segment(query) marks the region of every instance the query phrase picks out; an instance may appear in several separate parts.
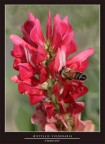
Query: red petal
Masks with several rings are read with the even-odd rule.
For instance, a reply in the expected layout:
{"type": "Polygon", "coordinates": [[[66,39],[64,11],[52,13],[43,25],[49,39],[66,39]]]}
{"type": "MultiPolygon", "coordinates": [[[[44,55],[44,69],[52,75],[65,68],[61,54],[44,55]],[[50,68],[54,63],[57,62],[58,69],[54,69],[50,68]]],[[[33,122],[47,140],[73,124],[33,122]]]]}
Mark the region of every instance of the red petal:
{"type": "Polygon", "coordinates": [[[58,13],[54,18],[54,25],[58,25],[59,32],[62,37],[66,32],[71,32],[72,31],[72,27],[67,23],[67,17],[65,18],[61,21],[60,16],[58,13]]]}
{"type": "MultiPolygon", "coordinates": [[[[57,53],[58,54],[56,54],[54,67],[55,71],[58,72],[59,71],[60,63],[60,58],[59,58],[61,54],[61,51],[59,47],[57,53]]],[[[60,70],[62,68],[61,66],[60,70]]]]}
{"type": "Polygon", "coordinates": [[[13,53],[12,53],[14,57],[20,58],[24,58],[25,56],[23,48],[20,47],[16,45],[14,45],[13,49],[13,53]]]}
{"type": "Polygon", "coordinates": [[[69,29],[69,25],[66,23],[62,21],[61,23],[60,21],[60,28],[59,26],[61,36],[63,37],[64,34],[66,34],[68,29],[69,29]]]}
{"type": "Polygon", "coordinates": [[[28,18],[30,22],[31,21],[35,24],[36,19],[32,13],[31,12],[28,14],[28,18]]]}
{"type": "Polygon", "coordinates": [[[77,46],[75,40],[74,39],[67,45],[66,46],[66,57],[67,57],[74,52],[76,52],[77,48],[77,46]]]}
{"type": "Polygon", "coordinates": [[[23,82],[20,82],[18,86],[18,89],[19,93],[23,94],[27,94],[30,88],[31,87],[23,82]]]}
{"type": "Polygon", "coordinates": [[[50,118],[55,114],[54,110],[55,110],[54,104],[51,102],[45,102],[44,104],[46,113],[49,118],[50,118]]]}
{"type": "Polygon", "coordinates": [[[31,32],[30,35],[32,41],[39,44],[43,46],[45,39],[44,41],[44,37],[41,29],[40,22],[37,18],[36,21],[36,23],[31,32]]]}
{"type": "Polygon", "coordinates": [[[72,98],[70,94],[67,94],[64,98],[63,96],[63,101],[66,103],[71,103],[75,102],[73,96],[72,98]]]}
{"type": "Polygon", "coordinates": [[[79,118],[74,115],[73,118],[73,124],[74,122],[73,129],[76,131],[83,131],[85,127],[85,126],[84,122],[79,119],[77,119],[79,118]]]}
{"type": "Polygon", "coordinates": [[[74,34],[73,30],[72,32],[65,34],[65,36],[63,38],[62,43],[63,45],[67,45],[70,44],[73,39],[74,35],[74,34]]]}
{"type": "Polygon", "coordinates": [[[45,49],[41,46],[38,46],[38,51],[37,55],[36,62],[37,65],[43,61],[47,58],[47,53],[45,49]]]}
{"type": "Polygon", "coordinates": [[[63,22],[68,23],[68,16],[65,16],[63,20],[63,22]]]}
{"type": "Polygon", "coordinates": [[[14,34],[12,34],[11,36],[10,34],[10,38],[12,42],[12,43],[18,46],[23,46],[23,47],[27,45],[27,43],[21,38],[14,34]]]}
{"type": "Polygon", "coordinates": [[[30,44],[34,46],[34,44],[31,40],[30,37],[30,33],[32,29],[35,25],[36,18],[35,20],[35,17],[31,14],[33,13],[29,13],[28,19],[30,20],[27,20],[23,26],[21,27],[22,33],[23,31],[25,41],[26,41],[30,44]]]}
{"type": "Polygon", "coordinates": [[[88,66],[88,60],[86,60],[82,62],[78,70],[82,72],[84,72],[84,71],[88,66]]]}
{"type": "Polygon", "coordinates": [[[55,71],[60,71],[62,68],[63,67],[66,65],[66,58],[65,53],[66,55],[66,50],[65,46],[62,46],[61,49],[59,47],[58,49],[55,60],[55,64],[54,67],[55,71]]]}
{"type": "Polygon", "coordinates": [[[37,96],[41,95],[39,96],[44,95],[46,94],[44,93],[45,91],[41,89],[37,86],[32,86],[34,87],[30,87],[30,89],[28,93],[30,94],[28,95],[32,94],[30,95],[39,95],[37,96]]]}
{"type": "Polygon", "coordinates": [[[59,97],[61,87],[56,83],[53,87],[53,88],[52,92],[58,97],[59,97]]]}
{"type": "Polygon", "coordinates": [[[76,102],[71,104],[70,104],[67,110],[72,114],[77,114],[83,111],[84,109],[84,103],[82,102],[76,102]]]}
{"type": "Polygon", "coordinates": [[[54,67],[55,61],[51,61],[48,67],[51,74],[52,78],[54,78],[55,72],[54,67]]]}
{"type": "Polygon", "coordinates": [[[27,20],[23,26],[27,33],[30,34],[31,31],[35,24],[34,23],[34,22],[27,20]]]}
{"type": "Polygon", "coordinates": [[[10,37],[10,38],[13,43],[14,44],[22,48],[29,47],[27,48],[37,50],[37,48],[32,46],[26,42],[21,38],[18,36],[14,34],[13,33],[10,37]]]}
{"type": "Polygon", "coordinates": [[[56,128],[55,124],[46,124],[45,127],[45,132],[58,132],[57,128],[56,128]]]}
{"type": "Polygon", "coordinates": [[[29,95],[30,103],[32,105],[34,105],[41,101],[46,97],[42,95],[41,96],[35,95],[29,95]]]}
{"type": "Polygon", "coordinates": [[[25,30],[24,25],[23,27],[22,25],[21,30],[24,35],[24,40],[33,46],[34,46],[34,44],[31,40],[29,33],[25,30]]]}
{"type": "Polygon", "coordinates": [[[68,60],[67,61],[67,65],[74,64],[72,63],[79,62],[80,63],[84,61],[90,56],[94,53],[94,49],[93,48],[89,48],[89,49],[83,51],[78,54],[72,58],[68,60]]]}
{"type": "Polygon", "coordinates": [[[35,67],[36,59],[36,51],[34,49],[30,49],[27,47],[24,48],[24,49],[27,62],[29,63],[34,67],[35,67]]]}
{"type": "Polygon", "coordinates": [[[60,33],[59,28],[57,24],[55,24],[54,27],[52,39],[52,40],[51,44],[52,42],[52,47],[57,49],[61,44],[62,41],[60,33]]]}
{"type": "Polygon", "coordinates": [[[23,63],[19,64],[19,70],[21,79],[24,80],[31,78],[35,73],[35,72],[32,68],[28,63],[23,63]]]}
{"type": "Polygon", "coordinates": [[[60,16],[59,14],[56,14],[54,18],[54,24],[57,24],[61,21],[60,16]]]}
{"type": "Polygon", "coordinates": [[[33,76],[31,79],[28,79],[23,81],[24,83],[29,85],[32,86],[32,89],[34,85],[36,88],[40,88],[39,85],[39,80],[33,76]]]}
{"type": "Polygon", "coordinates": [[[43,83],[47,80],[48,76],[48,72],[47,72],[45,67],[43,66],[42,70],[41,68],[40,77],[40,82],[43,83]]]}
{"type": "Polygon", "coordinates": [[[51,38],[52,33],[52,29],[51,18],[51,14],[49,10],[48,20],[47,18],[47,23],[46,34],[46,38],[49,39],[51,38]]]}
{"type": "Polygon", "coordinates": [[[70,87],[70,83],[69,86],[65,86],[63,89],[63,91],[61,95],[61,97],[65,97],[69,92],[71,88],[70,87]]]}
{"type": "Polygon", "coordinates": [[[19,64],[23,61],[19,58],[15,58],[13,63],[13,67],[15,70],[19,70],[19,64]]]}
{"type": "Polygon", "coordinates": [[[15,75],[11,77],[11,80],[16,83],[17,83],[21,82],[19,78],[19,76],[15,75]]]}
{"type": "Polygon", "coordinates": [[[42,111],[40,110],[35,110],[34,114],[32,116],[31,121],[34,125],[35,124],[45,125],[46,121],[46,117],[42,111]]]}
{"type": "Polygon", "coordinates": [[[63,92],[60,96],[65,103],[74,103],[75,101],[72,95],[70,95],[71,87],[72,86],[65,86],[63,92]]]}
{"type": "Polygon", "coordinates": [[[73,98],[76,99],[84,95],[88,92],[88,88],[83,85],[79,87],[78,87],[75,89],[73,94],[72,95],[73,98]]]}
{"type": "Polygon", "coordinates": [[[91,120],[85,120],[87,121],[83,121],[85,125],[84,132],[94,132],[95,130],[95,126],[92,122],[91,120]]]}
{"type": "Polygon", "coordinates": [[[61,114],[65,114],[66,112],[66,110],[64,106],[64,103],[60,102],[62,103],[59,103],[60,111],[61,114]]]}

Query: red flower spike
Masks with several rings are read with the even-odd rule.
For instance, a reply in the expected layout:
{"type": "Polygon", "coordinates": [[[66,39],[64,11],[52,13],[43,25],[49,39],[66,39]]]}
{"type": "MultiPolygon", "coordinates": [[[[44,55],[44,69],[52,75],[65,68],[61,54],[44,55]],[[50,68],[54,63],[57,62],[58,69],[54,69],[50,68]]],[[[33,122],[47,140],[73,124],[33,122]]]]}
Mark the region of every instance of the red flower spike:
{"type": "Polygon", "coordinates": [[[49,10],[47,21],[46,30],[46,40],[44,38],[39,19],[35,18],[30,12],[27,21],[22,25],[21,30],[24,36],[21,38],[14,34],[11,35],[10,38],[14,46],[11,54],[14,58],[13,66],[15,70],[19,71],[19,74],[12,77],[11,80],[18,84],[18,89],[19,93],[28,95],[29,101],[31,105],[39,104],[35,107],[36,109],[30,121],[34,124],[39,124],[42,131],[52,132],[65,131],[94,131],[95,127],[91,120],[81,121],[81,113],[84,109],[84,102],[76,102],[76,99],[82,96],[88,92],[88,87],[84,86],[85,74],[83,79],[81,77],[81,81],[77,80],[76,78],[83,75],[82,74],[88,66],[88,57],[94,53],[94,49],[90,48],[81,52],[75,56],[71,58],[67,59],[69,55],[76,51],[77,49],[76,41],[74,39],[74,32],[71,25],[68,22],[68,16],[64,17],[61,21],[60,15],[56,14],[54,18],[54,24],[52,25],[51,14],[49,10]],[[53,96],[55,96],[56,101],[53,102],[53,96]],[[53,79],[51,82],[51,78],[53,79]]]}

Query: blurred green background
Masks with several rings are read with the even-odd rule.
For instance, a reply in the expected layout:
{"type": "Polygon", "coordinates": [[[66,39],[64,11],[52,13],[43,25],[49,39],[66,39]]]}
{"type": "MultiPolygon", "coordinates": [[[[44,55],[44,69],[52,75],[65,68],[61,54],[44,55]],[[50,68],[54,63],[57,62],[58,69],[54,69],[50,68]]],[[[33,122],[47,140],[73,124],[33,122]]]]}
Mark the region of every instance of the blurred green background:
{"type": "Polygon", "coordinates": [[[5,35],[6,33],[5,40],[5,56],[6,60],[5,69],[6,67],[5,74],[5,87],[6,85],[5,92],[5,105],[6,109],[5,114],[5,131],[9,132],[16,131],[34,131],[39,129],[38,126],[35,126],[31,124],[31,117],[34,111],[35,107],[30,105],[28,99],[29,98],[25,95],[21,95],[18,93],[18,89],[17,84],[11,82],[10,78],[17,73],[12,67],[13,63],[13,58],[14,57],[10,56],[10,51],[12,50],[13,46],[9,39],[10,34],[16,34],[20,36],[22,36],[22,34],[20,28],[27,19],[29,11],[30,12],[32,12],[34,16],[38,17],[40,19],[42,27],[44,34],[45,34],[47,16],[48,14],[48,10],[52,11],[52,15],[53,19],[56,13],[60,14],[62,19],[66,14],[69,18],[69,23],[71,23],[75,33],[75,39],[77,43],[78,47],[78,52],[72,55],[74,55],[79,52],[87,48],[91,47],[95,48],[95,54],[91,57],[89,59],[89,64],[88,68],[85,73],[88,77],[85,84],[89,88],[89,92],[86,95],[79,99],[79,101],[84,101],[85,103],[85,107],[86,107],[82,115],[82,119],[86,120],[89,119],[93,121],[96,127],[96,131],[100,131],[100,91],[99,87],[100,83],[100,78],[99,74],[100,68],[99,62],[100,56],[100,34],[99,21],[100,23],[99,15],[100,9],[99,5],[6,5],[5,8],[5,35]]]}

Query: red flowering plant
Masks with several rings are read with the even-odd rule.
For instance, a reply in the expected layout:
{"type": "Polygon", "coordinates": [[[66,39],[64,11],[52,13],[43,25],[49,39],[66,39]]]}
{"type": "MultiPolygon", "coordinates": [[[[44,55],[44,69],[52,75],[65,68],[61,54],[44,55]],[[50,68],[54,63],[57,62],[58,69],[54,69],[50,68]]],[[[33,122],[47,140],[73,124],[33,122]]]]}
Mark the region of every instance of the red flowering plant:
{"type": "Polygon", "coordinates": [[[94,131],[95,127],[91,120],[81,121],[81,114],[84,109],[84,102],[77,102],[77,99],[82,96],[88,92],[88,88],[84,84],[86,77],[84,72],[88,65],[88,58],[94,53],[94,49],[92,48],[87,49],[81,52],[75,56],[71,58],[67,57],[71,54],[77,51],[77,47],[76,42],[74,39],[74,32],[72,26],[69,24],[67,15],[62,21],[59,14],[56,14],[54,18],[54,23],[52,27],[51,13],[49,12],[47,21],[46,34],[46,38],[44,38],[39,19],[34,17],[30,12],[28,19],[21,28],[22,34],[23,32],[23,37],[21,38],[14,34],[9,37],[14,45],[11,54],[14,58],[13,68],[19,72],[19,73],[11,78],[13,82],[18,83],[18,89],[19,93],[23,94],[27,94],[29,101],[31,105],[37,105],[30,121],[34,124],[39,124],[42,131],[50,132],[63,131],[94,131]]]}

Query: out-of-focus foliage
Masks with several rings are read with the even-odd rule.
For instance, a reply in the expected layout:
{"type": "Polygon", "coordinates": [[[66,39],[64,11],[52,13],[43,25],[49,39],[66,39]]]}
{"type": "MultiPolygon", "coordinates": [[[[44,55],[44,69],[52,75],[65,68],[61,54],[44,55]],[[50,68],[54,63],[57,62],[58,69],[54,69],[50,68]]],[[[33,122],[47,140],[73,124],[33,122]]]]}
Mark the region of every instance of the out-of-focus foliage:
{"type": "Polygon", "coordinates": [[[61,14],[62,19],[66,14],[69,18],[69,21],[71,24],[73,28],[75,33],[75,37],[78,47],[78,51],[74,54],[70,56],[70,57],[83,50],[84,49],[91,47],[95,48],[95,54],[91,57],[89,59],[89,65],[86,71],[87,79],[85,83],[85,85],[89,88],[89,92],[84,96],[79,99],[78,101],[84,101],[85,103],[85,109],[82,115],[82,119],[86,120],[89,119],[94,121],[96,127],[96,131],[100,131],[100,99],[99,88],[100,80],[99,73],[100,69],[99,68],[100,48],[99,41],[100,43],[99,26],[99,11],[100,7],[97,5],[6,5],[5,10],[5,16],[6,24],[5,28],[6,36],[6,45],[5,49],[6,65],[6,70],[5,74],[6,80],[6,96],[5,94],[6,101],[5,106],[6,104],[6,122],[5,120],[6,131],[36,131],[40,128],[31,124],[31,116],[34,112],[35,106],[31,106],[29,103],[28,98],[26,95],[21,95],[18,93],[18,89],[17,85],[10,80],[11,76],[12,76],[18,73],[17,72],[13,70],[13,59],[10,55],[10,51],[12,50],[13,46],[9,39],[10,34],[14,33],[20,36],[22,36],[21,30],[21,26],[27,19],[28,13],[31,12],[37,17],[40,19],[42,27],[44,34],[45,34],[47,16],[49,9],[52,13],[52,18],[57,13],[61,14]]]}

